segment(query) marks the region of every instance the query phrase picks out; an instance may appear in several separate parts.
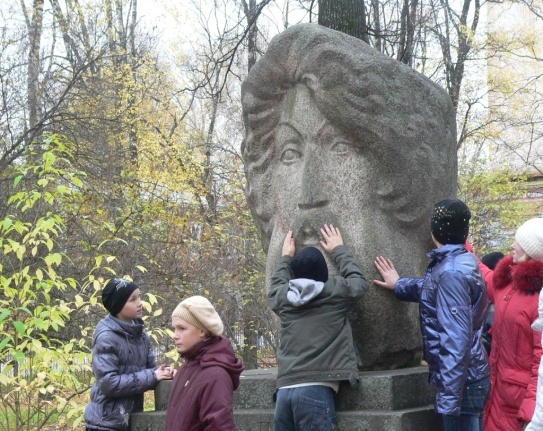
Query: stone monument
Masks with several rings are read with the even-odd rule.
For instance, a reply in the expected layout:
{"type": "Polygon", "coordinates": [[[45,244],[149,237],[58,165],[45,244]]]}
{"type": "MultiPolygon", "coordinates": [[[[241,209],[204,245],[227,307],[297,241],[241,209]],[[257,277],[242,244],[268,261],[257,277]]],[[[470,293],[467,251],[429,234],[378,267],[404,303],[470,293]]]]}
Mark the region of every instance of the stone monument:
{"type": "MultiPolygon", "coordinates": [[[[432,81],[405,65],[380,53],[362,41],[345,34],[313,24],[300,24],[290,28],[273,39],[267,51],[250,71],[242,87],[242,106],[246,133],[242,148],[247,184],[246,196],[267,252],[267,280],[280,257],[283,240],[289,228],[294,231],[297,248],[311,245],[319,247],[319,229],[325,223],[331,223],[340,228],[346,244],[356,255],[368,280],[378,277],[373,262],[377,255],[390,256],[401,276],[422,276],[428,261],[426,255],[431,249],[429,221],[434,202],[456,195],[457,170],[455,114],[449,95],[432,81]]],[[[418,320],[418,306],[396,300],[391,293],[372,286],[352,312],[351,323],[363,370],[384,370],[414,365],[419,358],[422,343],[418,320]]],[[[334,264],[328,261],[330,273],[335,274],[334,264]]]]}
{"type": "MultiPolygon", "coordinates": [[[[273,39],[267,52],[252,69],[242,86],[242,100],[246,134],[242,147],[248,184],[247,198],[260,232],[267,257],[268,279],[280,255],[282,243],[288,229],[294,229],[297,246],[318,245],[319,229],[325,222],[339,226],[346,244],[356,255],[369,281],[377,276],[372,263],[378,254],[391,257],[401,275],[422,275],[427,263],[426,253],[433,247],[430,241],[430,216],[435,202],[455,195],[457,169],[454,110],[449,97],[441,88],[408,67],[379,53],[363,42],[350,36],[312,24],[293,26],[273,39]]],[[[428,384],[427,367],[401,368],[414,363],[421,348],[417,305],[397,301],[390,292],[373,287],[358,303],[350,320],[364,370],[356,387],[343,386],[336,399],[339,429],[343,431],[438,431],[442,429],[441,418],[433,410],[434,391],[428,384]]],[[[237,431],[272,431],[276,369],[247,371],[242,374],[241,385],[234,395],[234,411],[237,431]]],[[[162,381],[155,391],[156,411],[131,414],[131,431],[163,431],[171,381],[162,381]]],[[[328,262],[331,274],[336,269],[328,262]]]]}

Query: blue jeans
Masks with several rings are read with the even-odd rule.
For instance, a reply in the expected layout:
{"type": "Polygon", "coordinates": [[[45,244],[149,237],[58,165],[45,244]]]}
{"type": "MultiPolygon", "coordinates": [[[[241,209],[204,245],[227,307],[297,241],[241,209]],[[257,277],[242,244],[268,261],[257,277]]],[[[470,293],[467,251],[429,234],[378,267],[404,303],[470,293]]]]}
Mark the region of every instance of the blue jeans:
{"type": "Polygon", "coordinates": [[[487,378],[465,385],[463,391],[460,412],[460,416],[443,415],[444,427],[445,431],[483,431],[483,413],[490,391],[490,380],[487,376],[487,378]]]}
{"type": "Polygon", "coordinates": [[[302,386],[301,387],[280,389],[277,391],[275,412],[274,417],[274,431],[333,431],[337,429],[337,421],[334,400],[334,392],[331,388],[320,385],[302,386]]]}

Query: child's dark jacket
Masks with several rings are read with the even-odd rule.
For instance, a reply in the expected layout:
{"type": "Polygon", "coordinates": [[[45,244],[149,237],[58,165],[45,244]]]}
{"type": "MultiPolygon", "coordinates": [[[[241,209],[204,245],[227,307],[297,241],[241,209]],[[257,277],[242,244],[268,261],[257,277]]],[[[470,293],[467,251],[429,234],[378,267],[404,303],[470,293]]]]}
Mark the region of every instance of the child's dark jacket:
{"type": "Polygon", "coordinates": [[[144,392],[154,388],[157,382],[155,372],[156,368],[154,356],[151,352],[149,336],[144,329],[143,321],[138,318],[134,324],[125,322],[109,314],[98,323],[94,336],[92,366],[96,381],[91,389],[90,402],[86,407],[85,416],[86,426],[93,429],[102,430],[129,430],[129,414],[143,410],[144,392]]]}
{"type": "Polygon", "coordinates": [[[358,379],[357,358],[353,342],[351,327],[346,315],[349,305],[361,297],[367,290],[369,285],[353,255],[345,246],[337,246],[330,254],[338,267],[340,276],[330,277],[324,285],[322,292],[310,301],[300,306],[294,306],[287,298],[291,276],[289,264],[292,258],[284,255],[279,261],[271,280],[271,286],[268,293],[268,305],[279,316],[281,323],[280,343],[277,352],[279,366],[278,370],[277,387],[310,382],[339,381],[349,381],[353,386],[358,379]]]}
{"type": "Polygon", "coordinates": [[[400,278],[395,285],[395,296],[401,300],[419,303],[421,330],[423,337],[424,359],[428,363],[430,383],[437,388],[435,409],[440,414],[458,416],[461,411],[463,391],[466,384],[481,380],[489,376],[490,372],[487,355],[482,344],[482,335],[485,322],[488,299],[485,283],[479,269],[478,263],[474,255],[466,250],[464,245],[449,244],[434,250],[428,255],[431,259],[424,278],[400,278]]]}

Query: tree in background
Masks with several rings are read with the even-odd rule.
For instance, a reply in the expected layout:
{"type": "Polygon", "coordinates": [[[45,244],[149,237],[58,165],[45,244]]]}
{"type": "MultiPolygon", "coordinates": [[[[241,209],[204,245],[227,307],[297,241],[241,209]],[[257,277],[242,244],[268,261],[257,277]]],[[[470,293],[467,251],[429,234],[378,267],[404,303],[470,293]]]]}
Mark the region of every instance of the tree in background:
{"type": "MultiPolygon", "coordinates": [[[[23,0],[19,2],[4,2],[0,7],[3,24],[0,34],[0,221],[15,213],[17,202],[9,198],[22,191],[31,196],[41,187],[34,181],[22,180],[14,187],[19,167],[39,166],[48,150],[42,145],[52,132],[63,133],[71,143],[70,171],[86,173],[82,184],[70,186],[78,191],[55,200],[55,210],[62,219],[62,234],[54,239],[63,260],[53,265],[60,280],[72,280],[90,286],[86,297],[70,288],[52,283],[50,297],[78,304],[92,299],[98,256],[115,256],[100,275],[102,281],[115,274],[130,276],[155,300],[175,305],[185,296],[197,293],[209,296],[225,320],[228,335],[236,342],[248,369],[263,363],[254,348],[264,340],[273,348],[276,338],[274,320],[267,311],[264,278],[264,257],[243,194],[245,184],[239,148],[243,134],[239,98],[241,81],[265,50],[271,37],[292,24],[316,20],[343,31],[352,26],[357,35],[381,52],[416,69],[447,89],[457,109],[459,158],[461,163],[460,194],[475,209],[477,226],[472,230],[480,249],[487,244],[486,217],[494,217],[507,225],[520,210],[501,197],[517,198],[522,191],[523,175],[505,170],[486,176],[489,142],[502,147],[507,144],[498,125],[507,119],[512,127],[521,123],[525,131],[536,130],[541,93],[510,73],[499,75],[487,87],[484,61],[501,56],[530,55],[538,62],[538,51],[528,52],[536,37],[496,33],[490,39],[482,33],[480,1],[474,0],[451,1],[447,0],[366,0],[362,2],[319,2],[302,0],[280,3],[263,0],[196,2],[168,7],[168,11],[196,23],[187,43],[180,42],[169,52],[155,29],[144,29],[137,0],[101,0],[94,2],[46,0],[23,0]],[[504,94],[487,111],[490,91],[504,94]],[[337,10],[351,10],[357,20],[340,18],[337,10]],[[519,180],[507,185],[503,180],[507,175],[519,180]],[[89,273],[95,277],[88,285],[89,273]]],[[[51,334],[67,346],[81,327],[91,327],[104,311],[100,307],[76,308],[62,330],[51,334]]],[[[170,327],[170,309],[155,315],[148,326],[151,330],[170,327]]],[[[154,343],[168,351],[171,341],[158,332],[154,343]]],[[[38,221],[43,201],[25,211],[38,221]]],[[[536,18],[543,19],[539,5],[525,1],[536,18]]],[[[0,262],[4,270],[14,264],[11,255],[0,262]]],[[[525,164],[541,167],[531,154],[525,164]]],[[[39,257],[47,256],[47,248],[38,247],[39,257]]],[[[91,333],[86,333],[87,348],[91,333]]]]}
{"type": "MultiPolygon", "coordinates": [[[[63,2],[45,1],[12,7],[9,12],[27,15],[26,26],[7,26],[6,42],[17,33],[13,47],[22,52],[33,52],[38,73],[30,80],[36,89],[15,108],[4,104],[5,131],[4,142],[16,142],[17,152],[5,146],[6,170],[0,176],[7,186],[1,207],[7,214],[13,163],[31,163],[25,149],[51,131],[60,131],[75,143],[73,166],[85,172],[87,180],[81,190],[81,196],[65,219],[65,234],[57,241],[75,264],[62,266],[59,272],[76,280],[83,280],[98,254],[115,255],[116,259],[110,263],[111,273],[132,276],[140,286],[168,303],[177,303],[183,296],[200,293],[211,297],[230,324],[233,339],[238,340],[248,368],[257,367],[256,344],[259,337],[273,338],[258,327],[266,310],[262,279],[262,254],[243,197],[241,157],[237,154],[239,110],[233,110],[222,99],[231,88],[226,79],[241,63],[241,52],[231,56],[230,51],[238,39],[227,39],[200,52],[224,57],[214,64],[184,59],[188,69],[180,82],[159,56],[155,35],[141,31],[136,1],[63,2]],[[32,51],[32,30],[40,47],[32,51]],[[19,128],[14,127],[13,118],[20,119],[19,128]],[[30,110],[35,121],[27,122],[30,110]],[[32,25],[41,18],[40,26],[32,25]]],[[[3,78],[10,92],[10,76],[29,76],[30,72],[13,62],[6,51],[3,78]]],[[[92,325],[103,311],[98,308],[72,316],[71,323],[92,325]]],[[[169,312],[154,318],[149,326],[162,328],[170,326],[169,312]]],[[[171,340],[166,337],[156,342],[169,347],[171,340]]],[[[14,92],[12,100],[20,100],[14,92]]]]}
{"type": "Polygon", "coordinates": [[[520,176],[506,168],[499,169],[474,169],[472,173],[461,172],[459,182],[459,197],[468,204],[472,213],[472,219],[470,223],[470,239],[477,254],[481,257],[485,254],[494,251],[501,251],[505,254],[509,253],[515,229],[527,219],[537,216],[537,211],[524,200],[527,190],[526,176],[520,176]]]}

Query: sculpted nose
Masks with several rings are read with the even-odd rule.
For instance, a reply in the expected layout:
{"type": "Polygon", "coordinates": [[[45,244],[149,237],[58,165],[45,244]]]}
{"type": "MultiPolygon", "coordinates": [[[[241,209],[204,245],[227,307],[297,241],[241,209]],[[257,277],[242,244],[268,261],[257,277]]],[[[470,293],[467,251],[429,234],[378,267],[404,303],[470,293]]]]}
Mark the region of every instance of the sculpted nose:
{"type": "Polygon", "coordinates": [[[298,205],[300,209],[310,209],[324,207],[329,203],[326,193],[327,187],[324,174],[324,168],[316,149],[308,153],[304,162],[302,177],[301,191],[299,196],[298,205]]]}

